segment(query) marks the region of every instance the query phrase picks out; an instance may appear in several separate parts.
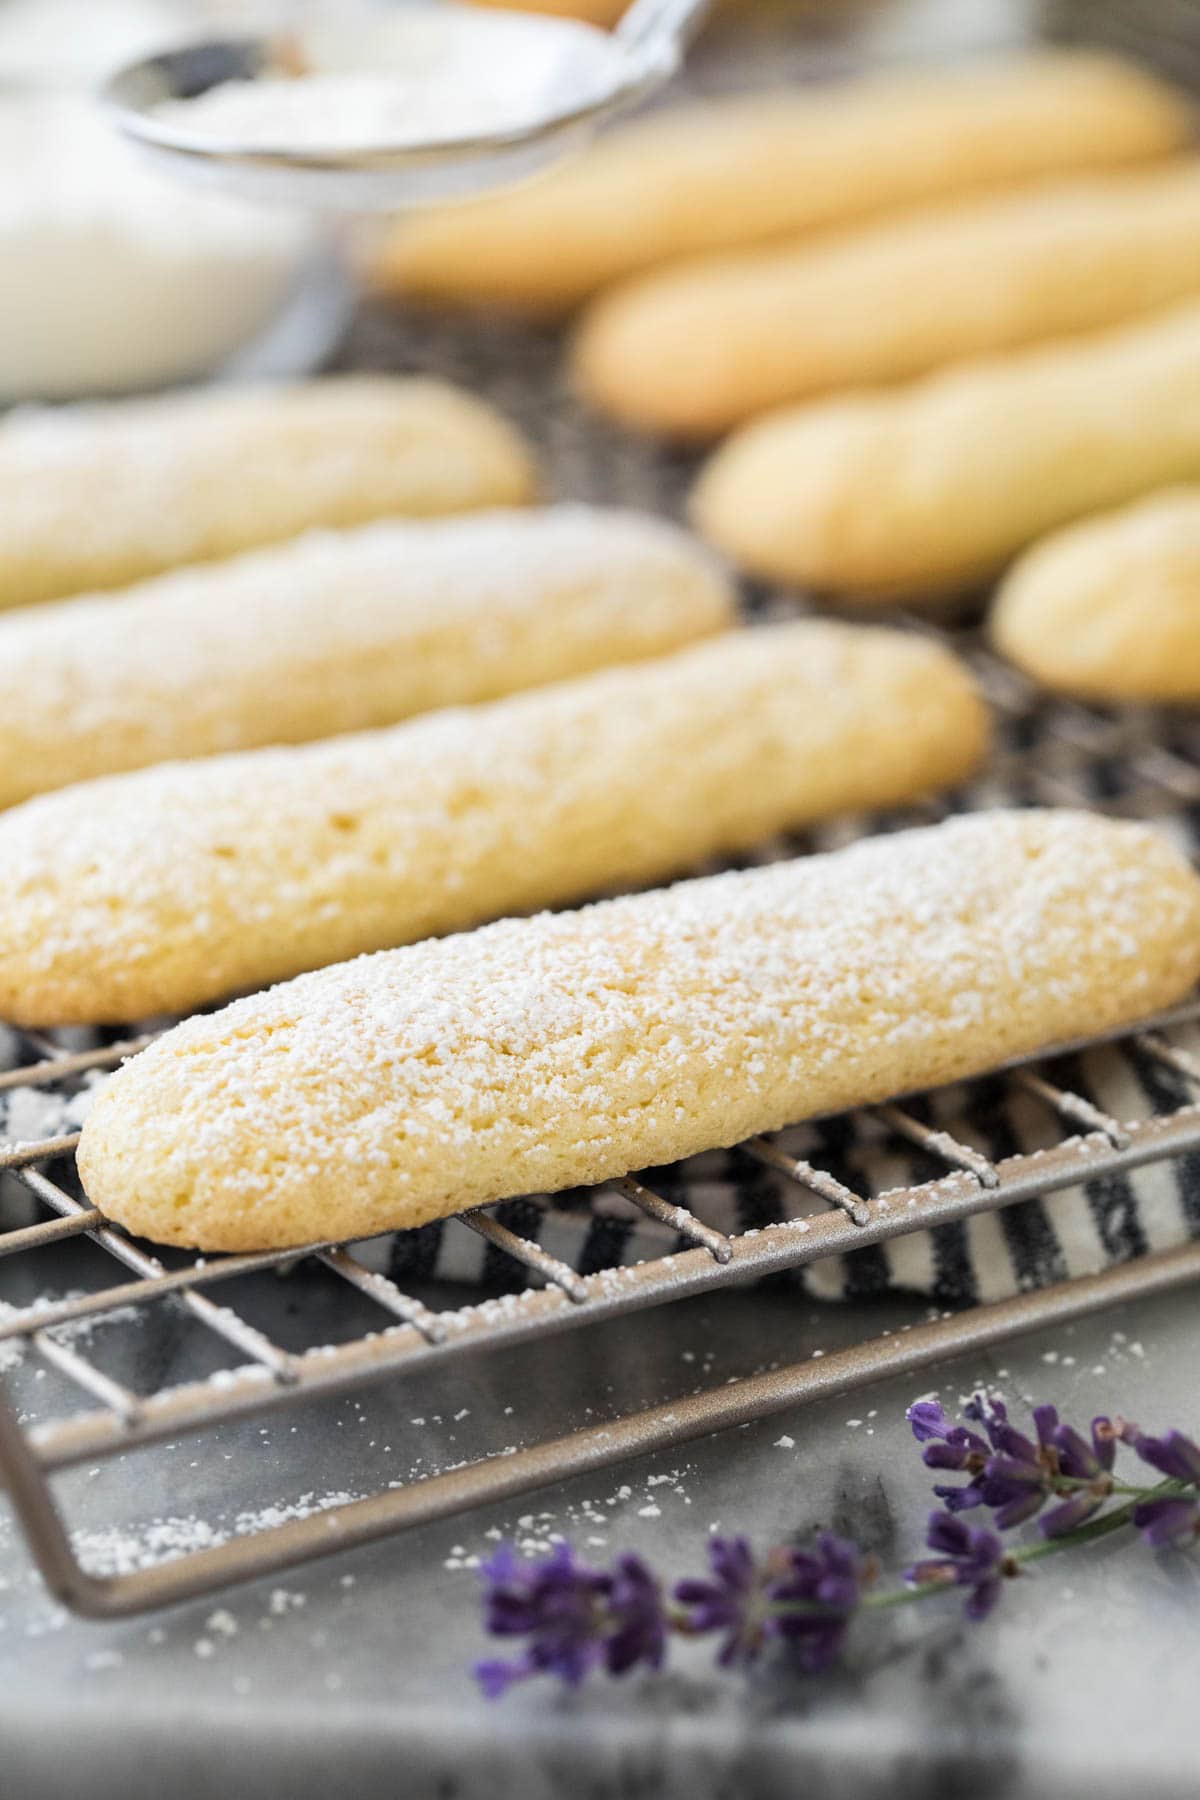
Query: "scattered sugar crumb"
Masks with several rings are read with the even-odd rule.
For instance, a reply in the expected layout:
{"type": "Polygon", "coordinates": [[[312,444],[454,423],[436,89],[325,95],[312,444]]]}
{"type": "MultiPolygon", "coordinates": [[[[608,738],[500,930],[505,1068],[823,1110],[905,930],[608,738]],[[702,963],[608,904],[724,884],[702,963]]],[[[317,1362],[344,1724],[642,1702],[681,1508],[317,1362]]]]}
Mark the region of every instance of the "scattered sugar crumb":
{"type": "Polygon", "coordinates": [[[269,1609],[271,1614],[278,1617],[286,1614],[289,1610],[301,1608],[306,1604],[306,1595],[279,1588],[273,1590],[269,1598],[269,1609]]]}

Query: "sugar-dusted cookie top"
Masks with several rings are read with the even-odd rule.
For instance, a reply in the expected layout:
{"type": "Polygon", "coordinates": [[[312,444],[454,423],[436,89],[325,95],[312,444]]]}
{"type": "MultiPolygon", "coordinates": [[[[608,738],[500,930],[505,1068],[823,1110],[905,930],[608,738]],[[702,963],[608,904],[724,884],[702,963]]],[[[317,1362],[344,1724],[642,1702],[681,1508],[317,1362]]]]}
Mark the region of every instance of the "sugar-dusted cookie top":
{"type": "Polygon", "coordinates": [[[813,620],[723,635],[676,654],[575,679],[479,707],[447,709],[390,729],[151,768],[65,788],[0,815],[0,1017],[29,1024],[114,1020],[185,1009],[355,954],[686,872],[710,855],[731,854],[834,813],[901,803],[960,780],[975,766],[987,739],[987,711],[966,668],[939,644],[914,635],[813,620]]]}
{"type": "Polygon", "coordinates": [[[217,386],[141,399],[12,412],[0,422],[0,609],[128,583],[182,564],[227,556],[319,526],[346,526],[393,514],[424,516],[527,501],[535,484],[530,454],[519,436],[489,405],[448,384],[421,378],[363,374],[278,384],[217,386]]]}
{"type": "Polygon", "coordinates": [[[508,1195],[596,1182],[821,1113],[962,1077],[1019,1054],[1130,1022],[1184,996],[1200,974],[1200,882],[1180,855],[1149,829],[1073,812],[1021,812],[961,817],[934,828],[868,840],[838,853],[695,881],[577,911],[513,921],[331,967],[180,1025],[127,1065],[105,1089],[85,1125],[78,1162],[92,1202],[139,1234],[213,1250],[288,1245],[404,1227],[508,1195]]]}

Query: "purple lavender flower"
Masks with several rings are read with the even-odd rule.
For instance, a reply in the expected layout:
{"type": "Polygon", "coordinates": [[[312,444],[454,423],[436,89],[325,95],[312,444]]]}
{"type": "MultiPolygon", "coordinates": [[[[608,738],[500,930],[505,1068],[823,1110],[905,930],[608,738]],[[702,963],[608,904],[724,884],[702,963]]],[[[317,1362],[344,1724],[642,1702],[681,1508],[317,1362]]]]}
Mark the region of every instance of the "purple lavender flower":
{"type": "Polygon", "coordinates": [[[620,1557],[612,1572],[594,1570],[578,1562],[571,1547],[564,1542],[542,1563],[523,1563],[510,1545],[503,1545],[481,1569],[486,1582],[485,1623],[492,1636],[525,1638],[528,1646],[520,1657],[510,1660],[489,1659],[476,1664],[475,1674],[487,1697],[500,1697],[513,1683],[543,1673],[555,1675],[573,1688],[593,1669],[603,1666],[610,1674],[621,1674],[641,1661],[656,1669],[663,1660],[665,1625],[660,1586],[642,1562],[632,1554],[620,1557]]]}
{"type": "Polygon", "coordinates": [[[725,1636],[716,1661],[723,1667],[755,1661],[766,1637],[766,1621],[762,1607],[762,1575],[747,1539],[741,1536],[729,1539],[713,1537],[708,1546],[711,1579],[689,1578],[677,1583],[673,1597],[688,1610],[687,1631],[691,1636],[721,1631],[725,1636]]]}
{"type": "Polygon", "coordinates": [[[1193,1486],[1200,1487],[1200,1446],[1174,1429],[1157,1438],[1142,1433],[1133,1426],[1126,1428],[1125,1437],[1138,1456],[1166,1476],[1193,1486]]]}
{"type": "Polygon", "coordinates": [[[965,1609],[968,1618],[978,1622],[988,1615],[999,1598],[1003,1578],[1016,1573],[1016,1566],[1007,1555],[1000,1537],[984,1528],[974,1528],[948,1512],[941,1511],[930,1514],[926,1540],[928,1547],[940,1554],[916,1564],[906,1571],[905,1578],[912,1585],[921,1586],[932,1583],[970,1587],[965,1609]]]}
{"type": "Polygon", "coordinates": [[[605,1646],[605,1666],[610,1674],[619,1675],[641,1662],[655,1671],[663,1665],[666,1643],[666,1621],[660,1584],[640,1558],[632,1554],[622,1554],[614,1564],[607,1604],[614,1629],[605,1646]]]}
{"type": "Polygon", "coordinates": [[[811,1550],[789,1549],[778,1554],[775,1564],[777,1572],[768,1577],[766,1591],[770,1604],[781,1609],[791,1604],[813,1610],[777,1611],[772,1622],[774,1631],[787,1642],[798,1666],[806,1673],[818,1673],[830,1667],[840,1656],[851,1619],[860,1605],[862,1587],[874,1577],[874,1564],[864,1560],[855,1544],[828,1531],[819,1533],[811,1550]]]}
{"type": "Polygon", "coordinates": [[[953,1423],[937,1402],[920,1402],[907,1413],[918,1441],[924,1443],[923,1459],[928,1467],[965,1472],[972,1478],[965,1486],[936,1485],[934,1491],[952,1514],[985,1505],[997,1510],[1000,1529],[1022,1522],[1038,1510],[1049,1492],[1047,1472],[1039,1459],[1039,1448],[1009,1424],[1005,1403],[978,1395],[964,1407],[964,1415],[987,1434],[953,1423]]]}
{"type": "Polygon", "coordinates": [[[753,1663],[769,1639],[786,1639],[800,1668],[811,1674],[827,1668],[841,1652],[849,1623],[859,1606],[862,1588],[875,1571],[852,1543],[830,1532],[821,1532],[809,1549],[781,1547],[759,1562],[744,1538],[710,1540],[709,1553],[712,1580],[687,1579],[676,1585],[675,1597],[688,1611],[686,1630],[692,1635],[719,1631],[725,1635],[717,1659],[721,1666],[753,1663]]]}
{"type": "Polygon", "coordinates": [[[1190,1496],[1164,1497],[1140,1502],[1133,1510],[1133,1522],[1151,1548],[1182,1547],[1200,1538],[1200,1501],[1190,1496]]]}
{"type": "Polygon", "coordinates": [[[1074,1428],[1061,1422],[1054,1406],[1034,1408],[1035,1442],[1011,1424],[1004,1402],[977,1394],[964,1408],[965,1417],[984,1432],[953,1424],[937,1402],[920,1402],[907,1413],[918,1441],[924,1443],[923,1459],[929,1467],[963,1471],[972,1477],[964,1486],[936,1485],[934,1491],[952,1514],[984,1506],[994,1511],[996,1527],[1005,1531],[1033,1517],[1058,1490],[1061,1477],[1092,1482],[1095,1486],[1077,1490],[1045,1516],[1042,1527],[1047,1535],[1060,1535],[1083,1521],[1101,1505],[1111,1488],[1104,1478],[1111,1469],[1115,1452],[1115,1439],[1107,1419],[1093,1422],[1091,1445],[1074,1428]]]}
{"type": "Polygon", "coordinates": [[[1012,1528],[1036,1514],[1053,1491],[1054,1458],[1048,1454],[1053,1433],[1058,1427],[1058,1417],[1054,1407],[1036,1407],[1033,1412],[1037,1443],[1011,1425],[1003,1401],[986,1401],[979,1395],[964,1408],[966,1415],[984,1422],[993,1450],[979,1478],[980,1501],[995,1512],[995,1523],[1001,1531],[1012,1528]]]}
{"type": "Polygon", "coordinates": [[[1133,1512],[1133,1523],[1152,1547],[1182,1545],[1200,1538],[1200,1446],[1180,1432],[1172,1429],[1158,1438],[1143,1434],[1134,1426],[1127,1426],[1121,1434],[1142,1460],[1173,1480],[1190,1485],[1197,1493],[1163,1497],[1140,1502],[1133,1512]]]}
{"type": "Polygon", "coordinates": [[[923,1443],[946,1439],[953,1427],[940,1402],[933,1400],[923,1400],[915,1403],[907,1409],[906,1417],[918,1442],[923,1443]]]}
{"type": "MultiPolygon", "coordinates": [[[[1042,1441],[1049,1462],[1057,1464],[1058,1475],[1073,1481],[1086,1481],[1091,1485],[1077,1489],[1043,1515],[1039,1523],[1044,1537],[1064,1536],[1083,1523],[1102,1506],[1111,1491],[1111,1474],[1115,1458],[1117,1435],[1110,1420],[1103,1416],[1093,1419],[1088,1440],[1068,1424],[1059,1422],[1055,1413],[1053,1422],[1042,1441]]],[[[1039,1408],[1039,1414],[1054,1414],[1054,1408],[1039,1408]]]]}
{"type": "Polygon", "coordinates": [[[972,1481],[961,1487],[939,1484],[935,1485],[934,1492],[952,1512],[970,1509],[983,1503],[979,1487],[990,1451],[987,1441],[978,1434],[952,1422],[938,1401],[921,1401],[908,1408],[907,1416],[917,1441],[924,1445],[922,1459],[928,1468],[969,1473],[972,1481]]]}

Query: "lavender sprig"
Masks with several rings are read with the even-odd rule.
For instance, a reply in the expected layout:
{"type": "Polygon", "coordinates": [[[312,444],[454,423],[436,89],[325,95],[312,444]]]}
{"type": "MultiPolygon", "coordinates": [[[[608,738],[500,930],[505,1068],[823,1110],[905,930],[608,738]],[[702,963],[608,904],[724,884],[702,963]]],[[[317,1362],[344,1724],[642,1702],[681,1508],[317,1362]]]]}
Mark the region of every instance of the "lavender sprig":
{"type": "Polygon", "coordinates": [[[1176,1429],[1154,1438],[1128,1422],[1099,1417],[1084,1436],[1047,1404],[1033,1409],[1033,1435],[1016,1429],[1002,1401],[977,1395],[962,1409],[969,1424],[957,1423],[933,1400],[917,1402],[906,1414],[928,1467],[967,1474],[964,1485],[935,1485],[944,1507],[929,1516],[924,1544],[932,1554],[912,1564],[898,1588],[878,1589],[879,1566],[849,1539],[821,1530],[804,1546],[784,1545],[759,1556],[744,1537],[710,1539],[708,1573],[676,1582],[670,1601],[663,1583],[640,1557],[623,1553],[606,1569],[590,1567],[564,1542],[540,1563],[524,1562],[506,1545],[483,1565],[485,1621],[491,1635],[524,1641],[518,1657],[481,1661],[474,1671],[486,1695],[497,1698],[523,1679],[548,1673],[574,1688],[591,1674],[662,1668],[671,1636],[717,1638],[717,1666],[746,1668],[774,1644],[804,1673],[817,1674],[839,1661],[856,1617],[966,1589],[965,1616],[978,1623],[994,1610],[1007,1584],[1032,1563],[1131,1527],[1152,1548],[1200,1545],[1200,1446],[1176,1429]],[[1122,1445],[1163,1478],[1150,1486],[1115,1479],[1115,1458],[1122,1445]],[[1040,1536],[1011,1546],[1002,1535],[1037,1516],[1040,1536]],[[959,1515],[980,1507],[992,1513],[989,1525],[972,1525],[959,1515]]]}

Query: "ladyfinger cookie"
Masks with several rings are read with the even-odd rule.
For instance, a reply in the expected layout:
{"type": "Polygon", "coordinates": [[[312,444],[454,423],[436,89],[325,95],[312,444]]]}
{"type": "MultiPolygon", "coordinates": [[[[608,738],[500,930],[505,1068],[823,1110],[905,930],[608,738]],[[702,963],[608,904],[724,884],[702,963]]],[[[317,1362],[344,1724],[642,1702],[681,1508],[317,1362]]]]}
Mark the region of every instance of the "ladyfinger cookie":
{"type": "Polygon", "coordinates": [[[1086,699],[1162,703],[1200,702],[1200,489],[1167,490],[1123,511],[1084,522],[1036,544],[1010,571],[994,602],[989,628],[997,649],[1044,686],[1086,699]]]}
{"type": "Polygon", "coordinates": [[[298,742],[389,724],[419,712],[496,697],[610,665],[645,660],[735,624],[735,592],[709,552],[667,522],[628,512],[564,505],[552,509],[494,512],[431,522],[380,522],[339,533],[315,534],[224,562],[179,570],[113,596],[86,597],[18,612],[0,624],[0,806],[95,775],[240,748],[298,742]]]}
{"type": "Polygon", "coordinates": [[[78,1163],[90,1201],[137,1235],[207,1250],[246,1250],[373,1235],[509,1196],[600,1182],[828,1112],[963,1078],[1021,1054],[1135,1020],[1182,997],[1200,976],[1200,883],[1181,856],[1150,830],[1085,814],[1020,812],[964,816],[935,827],[866,841],[836,853],[697,881],[572,912],[517,920],[328,968],[180,1025],[123,1068],[102,1093],[83,1128],[78,1163]]]}
{"type": "Polygon", "coordinates": [[[463,204],[412,214],[390,229],[376,259],[375,278],[381,286],[434,301],[493,303],[536,314],[561,314],[613,279],[681,256],[750,244],[845,222],[938,197],[1092,168],[1109,168],[1161,157],[1183,148],[1192,133],[1191,111],[1176,93],[1135,67],[1096,53],[1059,51],[1005,62],[876,77],[831,89],[798,88],[726,98],[656,113],[607,135],[579,157],[521,189],[463,204]]]}
{"type": "Polygon", "coordinates": [[[600,296],[585,315],[573,351],[574,374],[582,393],[598,407],[642,430],[678,438],[710,438],[774,406],[834,391],[905,379],[963,358],[1118,323],[1200,292],[1200,162],[1189,161],[1135,174],[1124,172],[941,207],[822,240],[689,262],[633,279],[600,296]]]}
{"type": "Polygon", "coordinates": [[[185,1009],[234,991],[396,943],[667,876],[839,810],[889,805],[963,777],[981,755],[987,716],[968,674],[946,650],[914,636],[808,621],[732,634],[656,662],[601,673],[479,708],[440,713],[382,732],[177,765],[94,781],[31,801],[0,818],[0,1017],[22,1023],[114,1020],[185,1009]]]}
{"type": "Polygon", "coordinates": [[[446,384],[415,378],[349,376],[282,385],[217,387],[161,397],[11,413],[0,425],[0,608],[134,582],[177,565],[223,557],[318,526],[348,526],[390,514],[431,515],[524,502],[534,486],[530,455],[518,436],[489,406],[446,384]]]}
{"type": "Polygon", "coordinates": [[[693,495],[693,517],[711,541],[756,573],[867,601],[954,593],[993,573],[1039,535],[1088,513],[1125,502],[1164,484],[1200,476],[1200,304],[1193,302],[1133,326],[960,367],[903,387],[774,413],[732,435],[705,467],[693,495]]]}

